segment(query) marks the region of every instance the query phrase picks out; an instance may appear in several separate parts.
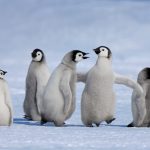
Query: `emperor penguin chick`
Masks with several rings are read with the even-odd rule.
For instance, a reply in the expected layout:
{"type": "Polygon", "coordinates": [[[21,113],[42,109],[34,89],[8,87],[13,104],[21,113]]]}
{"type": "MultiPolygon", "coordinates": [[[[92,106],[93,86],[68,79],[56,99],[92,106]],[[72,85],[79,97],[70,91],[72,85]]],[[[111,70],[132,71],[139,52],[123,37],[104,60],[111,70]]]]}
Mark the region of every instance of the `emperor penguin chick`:
{"type": "Polygon", "coordinates": [[[93,125],[91,124],[96,124],[98,127],[102,121],[107,121],[105,122],[110,123],[114,120],[115,102],[115,94],[113,90],[114,75],[113,72],[111,62],[112,53],[111,53],[110,49],[104,46],[100,46],[94,50],[98,57],[96,64],[90,70],[87,74],[86,79],[85,87],[83,93],[82,92],[81,109],[81,118],[84,125],[88,127],[92,127],[93,125]]]}
{"type": "Polygon", "coordinates": [[[44,54],[42,50],[38,49],[36,49],[32,52],[31,57],[32,55],[32,60],[29,67],[26,79],[26,90],[24,103],[23,105],[25,114],[25,118],[35,121],[41,121],[41,113],[42,97],[44,89],[47,83],[50,76],[50,72],[48,67],[46,63],[46,59],[44,54]]]}
{"type": "Polygon", "coordinates": [[[136,126],[136,122],[139,120],[143,121],[142,122],[141,127],[150,127],[150,67],[149,69],[148,67],[143,69],[139,72],[138,76],[137,81],[142,87],[144,92],[144,96],[142,100],[142,108],[141,105],[139,102],[138,97],[137,98],[138,93],[137,91],[133,91],[132,96],[132,110],[133,118],[133,122],[128,125],[128,127],[132,127],[136,126]],[[142,113],[140,112],[145,113],[145,116],[143,120],[143,116],[139,115],[142,113]]]}
{"type": "Polygon", "coordinates": [[[101,46],[93,50],[99,56],[95,65],[88,73],[84,74],[78,74],[78,81],[84,82],[85,86],[84,90],[82,94],[81,109],[81,115],[83,123],[87,126],[92,126],[93,123],[97,125],[98,126],[102,121],[106,121],[107,123],[111,123],[114,119],[115,104],[116,102],[115,98],[115,94],[113,90],[113,84],[122,84],[133,89],[136,94],[136,98],[132,98],[132,102],[137,104],[138,102],[138,109],[143,110],[138,112],[139,116],[137,120],[133,115],[134,121],[134,125],[139,127],[142,123],[145,116],[144,105],[143,101],[144,101],[143,97],[144,95],[142,87],[136,82],[133,80],[125,76],[120,75],[115,73],[112,68],[111,59],[112,54],[109,48],[108,48],[104,46],[101,46]]]}
{"type": "Polygon", "coordinates": [[[65,55],[61,62],[54,71],[51,76],[44,91],[43,100],[43,108],[41,109],[42,113],[42,122],[40,123],[53,122],[54,122],[55,126],[63,126],[65,120],[69,119],[73,113],[75,109],[75,105],[76,85],[75,87],[76,81],[76,64],[80,61],[89,57],[85,57],[88,53],[83,52],[79,50],[73,50],[65,55]]]}
{"type": "Polygon", "coordinates": [[[5,79],[4,78],[4,77],[7,72],[2,70],[0,70],[0,126],[10,126],[12,124],[13,120],[12,107],[12,103],[9,91],[8,85],[5,79]]]}

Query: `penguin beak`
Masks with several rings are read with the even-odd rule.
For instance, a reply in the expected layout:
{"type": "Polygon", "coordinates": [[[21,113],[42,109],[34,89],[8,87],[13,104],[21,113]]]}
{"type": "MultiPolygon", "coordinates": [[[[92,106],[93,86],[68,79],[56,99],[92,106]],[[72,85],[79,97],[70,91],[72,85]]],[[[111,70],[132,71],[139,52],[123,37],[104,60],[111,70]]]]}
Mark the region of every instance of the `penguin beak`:
{"type": "Polygon", "coordinates": [[[85,56],[89,54],[90,53],[84,53],[83,59],[86,59],[90,57],[85,56]]]}
{"type": "Polygon", "coordinates": [[[31,54],[32,58],[35,58],[36,57],[36,53],[32,52],[31,54]]]}
{"type": "Polygon", "coordinates": [[[4,76],[7,72],[8,71],[4,71],[4,76]]]}
{"type": "Polygon", "coordinates": [[[98,55],[100,52],[100,50],[98,49],[93,49],[96,54],[98,55]]]}

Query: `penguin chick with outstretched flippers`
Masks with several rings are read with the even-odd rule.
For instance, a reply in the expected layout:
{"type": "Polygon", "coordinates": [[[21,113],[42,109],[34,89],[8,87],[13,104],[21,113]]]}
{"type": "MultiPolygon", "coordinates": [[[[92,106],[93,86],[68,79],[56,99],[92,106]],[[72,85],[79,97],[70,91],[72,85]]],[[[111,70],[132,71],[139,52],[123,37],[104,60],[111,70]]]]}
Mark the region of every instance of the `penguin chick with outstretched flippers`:
{"type": "Polygon", "coordinates": [[[70,118],[73,113],[75,109],[75,104],[76,86],[76,64],[80,61],[89,57],[85,57],[88,53],[83,52],[79,50],[73,50],[65,55],[61,62],[54,71],[51,76],[44,91],[43,100],[43,108],[41,109],[42,113],[42,123],[49,122],[54,122],[55,126],[62,126],[64,125],[64,121],[70,118]]]}
{"type": "MultiPolygon", "coordinates": [[[[94,123],[97,126],[99,126],[102,121],[107,121],[105,122],[110,123],[116,118],[114,118],[115,98],[115,94],[113,90],[114,75],[113,72],[111,62],[112,53],[111,53],[110,49],[104,46],[100,46],[94,50],[98,57],[96,64],[94,65],[86,75],[86,77],[80,76],[85,83],[85,87],[82,94],[81,105],[81,118],[84,125],[88,127],[92,127],[94,123]]],[[[78,79],[79,81],[79,76],[78,79]]]]}
{"type": "Polygon", "coordinates": [[[41,115],[40,108],[41,110],[43,92],[46,85],[50,76],[50,72],[46,62],[46,59],[44,54],[42,50],[38,49],[36,49],[31,53],[32,59],[32,60],[29,67],[28,72],[26,79],[26,89],[25,98],[23,106],[25,114],[25,118],[26,118],[29,120],[37,121],[41,121],[41,115]]]}
{"type": "MultiPolygon", "coordinates": [[[[114,83],[118,84],[122,84],[132,88],[135,92],[136,90],[138,94],[138,99],[136,100],[140,102],[139,107],[143,107],[143,91],[140,85],[134,81],[124,76],[118,75],[112,70],[111,59],[111,52],[108,48],[104,46],[100,46],[94,50],[97,55],[98,53],[98,58],[97,62],[93,68],[87,73],[86,74],[80,73],[77,74],[77,78],[78,82],[82,82],[85,83],[85,88],[82,95],[81,108],[81,114],[83,123],[87,126],[91,126],[92,123],[99,124],[103,121],[106,121],[107,123],[111,123],[111,119],[113,121],[114,119],[113,114],[114,116],[115,104],[115,94],[113,91],[113,85],[114,83]]],[[[136,122],[136,126],[140,126],[142,118],[145,115],[144,112],[140,112],[141,119],[136,122]]]]}
{"type": "Polygon", "coordinates": [[[4,77],[7,72],[2,70],[0,70],[0,126],[10,126],[13,122],[13,115],[12,106],[12,102],[10,94],[8,85],[5,79],[4,78],[4,77]]]}

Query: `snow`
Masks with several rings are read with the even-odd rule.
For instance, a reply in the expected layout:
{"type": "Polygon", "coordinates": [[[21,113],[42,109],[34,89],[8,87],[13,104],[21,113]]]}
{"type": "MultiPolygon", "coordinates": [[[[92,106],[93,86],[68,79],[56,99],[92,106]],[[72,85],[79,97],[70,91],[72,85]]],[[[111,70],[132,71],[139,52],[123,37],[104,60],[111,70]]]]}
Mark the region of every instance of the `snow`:
{"type": "Polygon", "coordinates": [[[77,86],[77,101],[76,110],[72,117],[66,123],[66,127],[57,127],[49,123],[44,126],[40,126],[39,122],[28,121],[23,118],[23,111],[22,107],[24,99],[24,95],[25,79],[30,61],[30,54],[34,48],[39,48],[43,49],[47,57],[47,62],[51,71],[56,67],[65,53],[73,49],[80,49],[90,53],[90,59],[81,62],[78,66],[78,71],[87,71],[95,64],[96,56],[91,50],[101,45],[106,45],[112,50],[113,56],[113,67],[116,72],[130,77],[136,80],[138,72],[145,67],[149,66],[150,62],[149,56],[150,22],[150,2],[145,0],[126,0],[128,1],[112,0],[101,1],[95,0],[22,0],[0,0],[0,17],[1,21],[0,28],[0,68],[8,71],[6,78],[9,84],[13,101],[14,111],[14,124],[10,127],[0,127],[0,150],[37,149],[41,150],[60,149],[71,150],[69,149],[88,150],[94,149],[103,150],[118,150],[122,149],[131,150],[135,149],[140,150],[150,149],[150,132],[149,128],[128,128],[125,126],[132,121],[131,106],[131,96],[132,90],[123,86],[115,85],[115,89],[117,97],[116,112],[116,119],[110,126],[103,123],[100,127],[88,128],[83,126],[80,116],[80,103],[81,95],[84,85],[80,83],[77,86]]]}
{"type": "Polygon", "coordinates": [[[144,149],[149,149],[150,147],[149,140],[150,136],[150,132],[149,128],[127,128],[126,126],[132,119],[130,108],[130,104],[131,90],[125,87],[121,86],[114,86],[117,94],[117,99],[116,120],[110,125],[106,125],[104,122],[98,129],[97,127],[91,128],[84,127],[81,121],[80,116],[80,98],[82,91],[84,85],[80,83],[77,87],[78,91],[77,98],[77,107],[75,112],[71,119],[67,121],[65,127],[56,127],[51,123],[45,124],[47,125],[41,126],[39,122],[28,121],[22,118],[23,114],[22,107],[23,100],[25,95],[18,90],[18,93],[12,92],[13,101],[15,110],[14,119],[14,124],[10,127],[1,127],[0,130],[1,135],[0,136],[0,149],[9,149],[13,150],[20,149],[27,149],[31,150],[36,149],[44,150],[49,149],[76,149],[81,150],[94,149],[105,149],[109,150],[116,149],[116,150],[125,149],[131,150],[135,149],[139,150],[144,149]]]}

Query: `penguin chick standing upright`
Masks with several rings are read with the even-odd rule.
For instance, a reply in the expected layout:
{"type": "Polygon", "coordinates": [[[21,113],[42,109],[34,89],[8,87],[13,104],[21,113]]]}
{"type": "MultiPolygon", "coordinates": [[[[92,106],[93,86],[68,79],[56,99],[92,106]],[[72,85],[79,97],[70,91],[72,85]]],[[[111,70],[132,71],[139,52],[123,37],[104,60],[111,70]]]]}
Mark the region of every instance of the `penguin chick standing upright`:
{"type": "Polygon", "coordinates": [[[141,104],[140,104],[137,96],[138,92],[137,91],[133,91],[132,96],[132,110],[133,118],[133,122],[128,125],[128,127],[132,127],[136,126],[136,122],[139,120],[143,121],[142,122],[141,127],[150,127],[150,67],[149,69],[148,67],[143,69],[139,72],[138,76],[137,81],[142,87],[144,92],[143,102],[142,100],[143,104],[142,102],[142,106],[141,108],[141,104]],[[145,116],[143,120],[143,116],[140,115],[142,112],[145,113],[145,116]]]}
{"type": "Polygon", "coordinates": [[[53,122],[54,122],[55,126],[63,126],[65,120],[66,120],[71,117],[71,116],[75,109],[75,97],[76,85],[75,87],[76,81],[76,64],[80,61],[84,59],[89,58],[85,56],[88,54],[79,50],[73,50],[65,55],[62,61],[54,71],[51,76],[44,91],[43,100],[43,108],[41,109],[42,113],[42,122],[40,123],[53,122]]]}
{"type": "Polygon", "coordinates": [[[9,126],[11,125],[13,120],[12,109],[12,104],[10,95],[9,90],[7,83],[4,78],[5,74],[8,72],[1,70],[0,71],[0,126],[9,126]]]}
{"type": "MultiPolygon", "coordinates": [[[[97,62],[95,65],[88,73],[84,74],[77,74],[78,79],[79,83],[80,81],[85,83],[85,87],[83,93],[82,92],[81,109],[81,116],[83,123],[87,126],[91,127],[93,123],[97,125],[98,126],[103,121],[107,121],[105,122],[110,123],[114,120],[115,102],[116,104],[115,98],[115,94],[113,90],[113,85],[114,83],[118,84],[122,84],[127,86],[133,89],[137,93],[137,98],[135,101],[139,102],[139,107],[143,109],[143,91],[140,85],[131,79],[127,77],[114,73],[112,68],[111,59],[112,54],[109,48],[108,48],[104,46],[101,46],[93,50],[95,51],[95,52],[98,56],[97,62]]],[[[141,117],[137,120],[135,124],[136,126],[140,126],[145,115],[144,111],[140,111],[139,114],[141,117]]]]}
{"type": "Polygon", "coordinates": [[[26,79],[26,91],[25,95],[24,106],[23,104],[25,114],[25,118],[30,119],[34,121],[41,121],[41,117],[40,112],[41,114],[40,107],[41,109],[43,91],[47,83],[50,76],[50,73],[48,67],[46,63],[46,59],[44,54],[42,50],[38,49],[36,49],[32,52],[31,57],[32,55],[32,60],[28,70],[28,73],[26,79]]]}
{"type": "Polygon", "coordinates": [[[115,98],[115,94],[113,90],[113,87],[114,77],[111,62],[111,58],[112,54],[109,48],[105,47],[106,46],[102,46],[95,49],[94,50],[98,57],[97,61],[95,65],[87,74],[85,86],[84,90],[82,94],[81,107],[81,118],[85,126],[92,127],[95,123],[98,127],[102,121],[106,121],[107,123],[111,123],[114,119],[115,98]]]}

